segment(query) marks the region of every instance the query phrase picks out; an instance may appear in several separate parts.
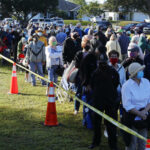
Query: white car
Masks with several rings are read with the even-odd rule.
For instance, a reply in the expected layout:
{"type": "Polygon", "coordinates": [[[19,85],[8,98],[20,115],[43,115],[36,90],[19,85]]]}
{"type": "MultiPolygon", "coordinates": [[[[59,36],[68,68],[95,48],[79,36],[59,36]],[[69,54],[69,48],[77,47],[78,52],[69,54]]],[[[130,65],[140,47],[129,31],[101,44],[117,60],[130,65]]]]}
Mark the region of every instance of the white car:
{"type": "Polygon", "coordinates": [[[89,20],[94,23],[102,21],[102,18],[98,16],[94,17],[89,20]]]}
{"type": "Polygon", "coordinates": [[[5,18],[5,20],[4,18],[2,22],[4,23],[8,22],[9,23],[13,23],[15,21],[11,18],[5,18]]]}
{"type": "Polygon", "coordinates": [[[56,21],[56,26],[58,26],[63,27],[64,25],[64,21],[63,20],[60,20],[56,21]]]}

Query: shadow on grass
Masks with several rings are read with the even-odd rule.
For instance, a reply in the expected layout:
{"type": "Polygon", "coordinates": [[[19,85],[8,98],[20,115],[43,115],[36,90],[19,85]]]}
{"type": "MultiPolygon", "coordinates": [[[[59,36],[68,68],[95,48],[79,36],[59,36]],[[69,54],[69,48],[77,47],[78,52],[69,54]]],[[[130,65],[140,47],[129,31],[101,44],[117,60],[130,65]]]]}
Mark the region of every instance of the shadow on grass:
{"type": "Polygon", "coordinates": [[[40,97],[38,96],[42,97],[46,97],[46,95],[42,94],[33,94],[23,93],[19,93],[19,95],[26,96],[36,96],[40,97]]]}
{"type": "MultiPolygon", "coordinates": [[[[0,72],[0,74],[9,74],[9,73],[4,72],[0,72]]],[[[11,75],[12,74],[10,74],[10,75],[11,75]]]]}
{"type": "MultiPolygon", "coordinates": [[[[63,113],[61,113],[61,117],[58,116],[58,121],[63,125],[61,125],[57,127],[48,127],[44,126],[45,116],[43,117],[36,116],[35,114],[39,112],[40,113],[38,109],[14,109],[2,107],[0,109],[0,121],[1,119],[0,126],[0,144],[1,150],[33,150],[65,150],[76,150],[76,148],[84,150],[85,140],[84,138],[88,135],[86,134],[85,136],[85,130],[78,126],[79,124],[79,120],[76,120],[72,119],[72,115],[63,113]],[[78,139],[80,136],[80,143],[78,139]]],[[[46,113],[44,112],[43,112],[42,116],[46,113]]]]}

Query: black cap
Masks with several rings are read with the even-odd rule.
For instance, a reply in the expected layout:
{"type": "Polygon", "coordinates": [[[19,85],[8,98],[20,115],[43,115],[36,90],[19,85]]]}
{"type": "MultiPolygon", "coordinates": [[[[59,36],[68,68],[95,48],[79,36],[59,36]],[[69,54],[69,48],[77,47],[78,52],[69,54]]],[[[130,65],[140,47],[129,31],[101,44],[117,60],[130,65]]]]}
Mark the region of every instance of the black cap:
{"type": "Polygon", "coordinates": [[[128,50],[128,51],[135,52],[139,52],[139,48],[137,46],[129,49],[128,50]]]}

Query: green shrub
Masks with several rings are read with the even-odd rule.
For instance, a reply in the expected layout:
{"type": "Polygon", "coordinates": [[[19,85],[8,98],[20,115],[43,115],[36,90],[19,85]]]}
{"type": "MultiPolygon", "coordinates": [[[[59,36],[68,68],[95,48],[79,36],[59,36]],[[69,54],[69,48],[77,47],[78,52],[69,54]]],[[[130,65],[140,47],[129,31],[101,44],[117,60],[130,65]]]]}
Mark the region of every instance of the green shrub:
{"type": "MultiPolygon", "coordinates": [[[[83,27],[84,26],[87,26],[88,24],[92,25],[90,24],[95,25],[97,25],[92,23],[93,22],[87,21],[73,20],[64,20],[64,22],[67,26],[68,25],[71,23],[74,25],[78,24],[76,23],[81,23],[83,27]]],[[[114,25],[120,26],[124,26],[131,23],[140,23],[136,21],[115,21],[109,20],[109,22],[110,22],[114,25]]]]}
{"type": "Polygon", "coordinates": [[[78,24],[76,23],[81,23],[83,27],[84,26],[87,26],[89,24],[93,24],[93,23],[89,21],[85,21],[75,20],[64,20],[64,22],[67,26],[68,25],[71,23],[74,25],[78,24]]]}
{"type": "Polygon", "coordinates": [[[118,26],[124,26],[131,23],[140,23],[136,21],[119,21],[118,24],[118,26]]]}

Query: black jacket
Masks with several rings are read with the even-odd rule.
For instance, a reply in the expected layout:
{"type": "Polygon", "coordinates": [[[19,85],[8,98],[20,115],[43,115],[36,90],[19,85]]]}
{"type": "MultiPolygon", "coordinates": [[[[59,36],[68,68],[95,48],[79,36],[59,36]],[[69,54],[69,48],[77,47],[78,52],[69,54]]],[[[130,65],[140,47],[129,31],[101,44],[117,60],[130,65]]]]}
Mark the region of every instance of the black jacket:
{"type": "Polygon", "coordinates": [[[104,68],[103,65],[101,68],[99,65],[99,67],[94,73],[91,80],[91,87],[93,91],[93,103],[94,107],[98,108],[99,109],[103,109],[104,106],[111,106],[109,107],[115,106],[116,102],[117,94],[117,88],[119,84],[119,75],[115,69],[110,66],[106,64],[104,68]]]}
{"type": "Polygon", "coordinates": [[[76,52],[79,52],[77,51],[81,50],[81,39],[77,38],[75,42],[72,38],[67,38],[64,43],[63,48],[63,61],[65,65],[67,62],[70,63],[72,63],[70,62],[74,59],[76,52]]]}
{"type": "Polygon", "coordinates": [[[102,42],[99,42],[101,41],[96,39],[96,38],[94,38],[90,40],[91,47],[91,51],[95,52],[96,48],[101,47],[99,46],[103,46],[102,42]]]}
{"type": "Polygon", "coordinates": [[[144,77],[147,78],[150,82],[150,52],[149,54],[145,56],[144,61],[145,66],[146,66],[144,70],[144,77]]]}
{"type": "Polygon", "coordinates": [[[99,31],[97,32],[99,40],[103,45],[104,47],[106,44],[106,43],[108,40],[102,31],[99,31]]]}

